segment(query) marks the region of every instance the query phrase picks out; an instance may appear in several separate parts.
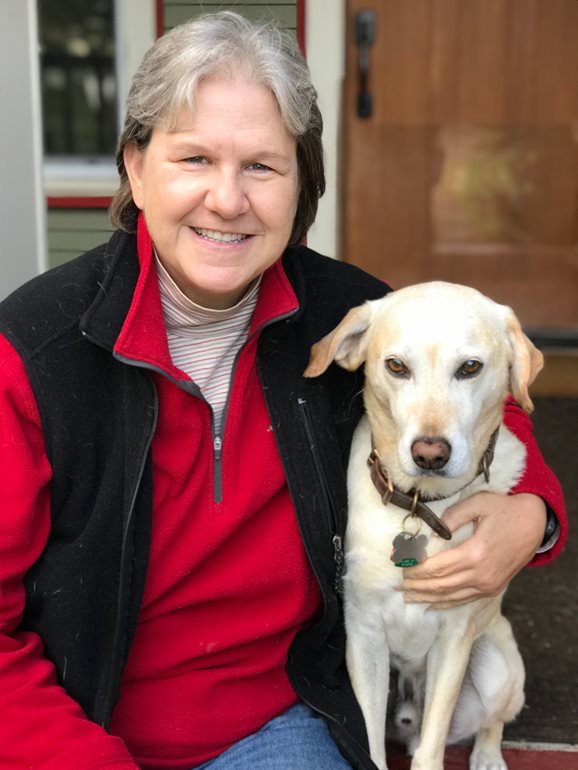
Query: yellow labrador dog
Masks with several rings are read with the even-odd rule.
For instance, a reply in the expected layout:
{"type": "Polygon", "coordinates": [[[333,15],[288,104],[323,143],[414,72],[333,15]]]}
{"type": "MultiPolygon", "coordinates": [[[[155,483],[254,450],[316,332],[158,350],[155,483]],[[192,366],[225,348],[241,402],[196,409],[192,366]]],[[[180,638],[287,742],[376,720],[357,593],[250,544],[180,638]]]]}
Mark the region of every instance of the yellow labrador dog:
{"type": "Polygon", "coordinates": [[[511,628],[500,609],[501,597],[485,598],[451,609],[429,611],[426,604],[406,604],[399,589],[404,566],[411,566],[472,536],[471,524],[451,535],[442,519],[445,508],[480,490],[507,493],[519,478],[525,463],[525,448],[502,423],[504,397],[510,391],[527,412],[533,408],[527,389],[542,366],[543,357],[524,334],[511,308],[497,304],[470,287],[434,281],[405,288],[351,310],[335,330],[314,346],[305,376],[319,376],[333,361],[351,371],[365,363],[364,416],[356,431],[352,446],[348,477],[349,503],[344,584],[347,668],[366,723],[372,760],[380,770],[386,770],[385,739],[390,667],[397,669],[402,687],[409,682],[414,689],[412,717],[398,719],[400,726],[420,715],[421,723],[407,739],[413,770],[443,770],[445,744],[476,736],[470,763],[471,770],[507,770],[501,751],[502,725],[516,716],[524,702],[524,668],[511,628]]]}

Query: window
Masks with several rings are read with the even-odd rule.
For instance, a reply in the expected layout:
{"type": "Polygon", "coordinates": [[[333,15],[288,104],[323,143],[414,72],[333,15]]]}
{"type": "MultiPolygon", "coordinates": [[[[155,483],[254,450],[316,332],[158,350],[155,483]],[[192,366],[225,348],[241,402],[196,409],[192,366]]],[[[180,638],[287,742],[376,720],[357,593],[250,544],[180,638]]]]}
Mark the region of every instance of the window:
{"type": "Polygon", "coordinates": [[[155,38],[155,0],[37,0],[42,100],[45,191],[48,196],[78,196],[109,195],[114,191],[117,181],[114,152],[123,114],[124,103],[130,79],[143,54],[155,38]]]}
{"type": "Polygon", "coordinates": [[[114,0],[40,0],[39,15],[44,152],[46,157],[79,156],[86,158],[110,157],[114,151],[117,129],[117,85],[115,55],[114,0]]]}

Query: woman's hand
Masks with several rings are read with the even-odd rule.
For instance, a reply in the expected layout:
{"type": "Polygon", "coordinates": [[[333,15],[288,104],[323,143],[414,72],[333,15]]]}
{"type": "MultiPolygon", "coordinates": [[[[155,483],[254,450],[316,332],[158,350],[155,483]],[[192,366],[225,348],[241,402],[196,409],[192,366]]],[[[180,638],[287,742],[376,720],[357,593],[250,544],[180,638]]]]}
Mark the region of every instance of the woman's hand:
{"type": "Polygon", "coordinates": [[[519,572],[534,556],[543,539],[546,525],[546,505],[541,498],[531,494],[519,494],[508,496],[492,493],[479,493],[447,509],[443,519],[453,532],[471,521],[476,529],[473,536],[461,544],[429,558],[419,566],[405,569],[402,589],[406,602],[421,602],[431,604],[434,609],[450,608],[486,596],[494,596],[500,593],[515,574],[519,572]]]}

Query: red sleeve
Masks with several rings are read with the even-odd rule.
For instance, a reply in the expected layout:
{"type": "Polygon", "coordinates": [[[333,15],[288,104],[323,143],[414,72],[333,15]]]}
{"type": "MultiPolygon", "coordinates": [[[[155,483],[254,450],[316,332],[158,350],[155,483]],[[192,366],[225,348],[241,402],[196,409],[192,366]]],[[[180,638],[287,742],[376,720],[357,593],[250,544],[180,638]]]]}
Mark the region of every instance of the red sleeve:
{"type": "Polygon", "coordinates": [[[504,413],[504,423],[525,446],[527,451],[525,472],[511,493],[531,493],[541,497],[552,510],[557,517],[560,527],[559,536],[552,548],[535,556],[529,566],[539,566],[550,562],[558,556],[566,541],[568,533],[568,522],[562,490],[558,481],[551,469],[547,466],[537,445],[533,432],[532,422],[529,417],[516,403],[510,396],[506,401],[504,413]]]}
{"type": "Polygon", "coordinates": [[[50,492],[51,468],[46,455],[37,406],[21,361],[7,340],[0,335],[0,546],[0,714],[0,766],[20,770],[31,768],[38,770],[138,770],[122,740],[109,735],[100,727],[86,718],[79,705],[58,685],[53,665],[44,657],[42,642],[36,634],[18,632],[25,601],[23,577],[42,552],[47,541],[50,524],[50,492]]]}

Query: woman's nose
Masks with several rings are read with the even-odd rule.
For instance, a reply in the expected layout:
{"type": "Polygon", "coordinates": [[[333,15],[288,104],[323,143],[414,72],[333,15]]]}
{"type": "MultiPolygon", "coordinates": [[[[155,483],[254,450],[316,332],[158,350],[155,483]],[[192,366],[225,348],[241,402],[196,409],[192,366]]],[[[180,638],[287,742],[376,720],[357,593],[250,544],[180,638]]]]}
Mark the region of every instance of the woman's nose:
{"type": "Polygon", "coordinates": [[[249,210],[249,203],[241,176],[237,171],[232,169],[220,170],[216,169],[211,178],[205,201],[205,206],[226,219],[232,219],[249,210]]]}

